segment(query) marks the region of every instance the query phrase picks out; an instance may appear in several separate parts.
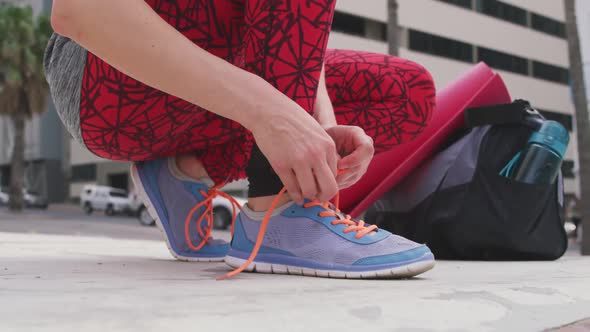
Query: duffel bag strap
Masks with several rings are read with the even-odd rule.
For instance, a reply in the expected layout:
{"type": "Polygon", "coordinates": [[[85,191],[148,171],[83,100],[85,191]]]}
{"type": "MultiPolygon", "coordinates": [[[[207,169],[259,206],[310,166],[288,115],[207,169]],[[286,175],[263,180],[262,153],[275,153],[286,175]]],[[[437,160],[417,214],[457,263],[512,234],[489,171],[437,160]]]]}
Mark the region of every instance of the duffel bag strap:
{"type": "Polygon", "coordinates": [[[544,119],[540,113],[532,107],[528,101],[520,99],[508,104],[501,104],[479,107],[469,108],[464,112],[465,126],[470,128],[487,125],[508,125],[512,124],[527,125],[536,128],[540,123],[544,119]]]}

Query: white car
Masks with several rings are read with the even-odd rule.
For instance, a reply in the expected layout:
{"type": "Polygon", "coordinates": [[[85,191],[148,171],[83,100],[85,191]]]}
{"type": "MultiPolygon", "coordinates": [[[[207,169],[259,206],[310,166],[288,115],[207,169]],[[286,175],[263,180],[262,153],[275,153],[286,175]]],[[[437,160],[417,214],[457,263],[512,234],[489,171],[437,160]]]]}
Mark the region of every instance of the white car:
{"type": "Polygon", "coordinates": [[[135,195],[130,195],[124,190],[106,186],[88,185],[83,187],[80,197],[80,202],[81,206],[87,214],[91,214],[95,210],[104,211],[106,215],[110,216],[119,213],[136,213],[141,206],[133,196],[135,195]]]}
{"type": "MultiPolygon", "coordinates": [[[[23,189],[22,194],[23,192],[23,202],[25,207],[30,208],[34,208],[47,209],[48,205],[47,200],[37,193],[29,190],[23,189]]],[[[0,189],[0,206],[5,206],[9,204],[10,196],[7,191],[4,191],[4,189],[0,189]]]]}
{"type": "MultiPolygon", "coordinates": [[[[232,206],[231,202],[227,199],[218,195],[217,197],[213,199],[213,206],[214,220],[213,224],[214,228],[219,229],[227,229],[231,225],[232,219],[232,206]]],[[[242,206],[247,203],[247,199],[240,198],[231,196],[242,206]]],[[[235,208],[237,209],[236,213],[239,213],[239,209],[235,208]]]]}
{"type": "Polygon", "coordinates": [[[566,221],[564,225],[565,230],[568,237],[575,237],[577,227],[574,223],[570,221],[566,221]]]}
{"type": "Polygon", "coordinates": [[[23,189],[23,200],[26,207],[31,208],[47,209],[48,208],[48,204],[47,199],[44,198],[39,194],[33,191],[28,191],[30,190],[23,189]]]}
{"type": "MultiPolygon", "coordinates": [[[[214,228],[219,229],[227,229],[231,225],[232,219],[232,207],[231,202],[227,199],[218,195],[217,197],[213,199],[213,207],[214,219],[213,224],[214,228]]],[[[147,226],[154,226],[156,223],[154,219],[149,213],[147,209],[142,205],[138,213],[138,217],[140,224],[147,226]]],[[[234,197],[234,198],[240,205],[244,205],[248,200],[242,198],[234,197]]],[[[236,213],[240,211],[237,209],[236,213]]]]}

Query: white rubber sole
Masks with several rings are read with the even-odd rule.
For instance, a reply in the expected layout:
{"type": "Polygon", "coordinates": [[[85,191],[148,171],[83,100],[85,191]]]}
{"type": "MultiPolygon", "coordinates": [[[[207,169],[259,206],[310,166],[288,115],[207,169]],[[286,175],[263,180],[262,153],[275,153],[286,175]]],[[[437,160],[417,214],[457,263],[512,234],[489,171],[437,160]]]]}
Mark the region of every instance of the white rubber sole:
{"type": "MultiPolygon", "coordinates": [[[[432,269],[436,265],[434,260],[422,261],[395,268],[364,272],[326,270],[319,270],[285,265],[255,262],[250,264],[244,271],[273,274],[284,274],[315,277],[347,279],[400,279],[413,277],[432,269]]],[[[227,255],[225,258],[225,263],[234,268],[242,266],[247,260],[227,255]]]]}
{"type": "Polygon", "coordinates": [[[212,258],[202,257],[204,258],[189,257],[178,255],[172,248],[168,238],[159,218],[155,208],[152,205],[148,195],[145,190],[140,179],[137,169],[136,165],[132,164],[130,168],[130,172],[131,178],[136,190],[139,197],[146,207],[149,215],[155,220],[157,227],[160,231],[165,240],[167,246],[169,251],[174,258],[180,261],[195,262],[223,262],[225,258],[221,257],[217,258],[212,258]]]}

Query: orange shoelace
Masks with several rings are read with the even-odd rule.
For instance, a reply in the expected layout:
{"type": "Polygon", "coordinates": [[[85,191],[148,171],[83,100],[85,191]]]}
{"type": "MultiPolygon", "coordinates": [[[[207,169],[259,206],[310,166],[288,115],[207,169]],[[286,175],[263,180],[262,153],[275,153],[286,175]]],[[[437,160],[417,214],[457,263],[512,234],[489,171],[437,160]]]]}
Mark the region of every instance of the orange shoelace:
{"type": "MultiPolygon", "coordinates": [[[[222,185],[211,188],[208,192],[201,191],[201,193],[206,199],[193,207],[187,216],[185,223],[185,236],[190,248],[195,251],[201,249],[207,242],[210,237],[213,224],[213,207],[212,200],[217,196],[221,196],[229,199],[232,204],[233,211],[231,231],[233,237],[234,224],[237,216],[236,210],[236,206],[241,209],[239,203],[229,195],[218,190],[222,185]],[[197,228],[202,239],[201,243],[195,247],[191,242],[189,230],[190,222],[194,213],[203,206],[206,206],[205,211],[197,221],[197,228]],[[207,221],[207,223],[204,230],[201,224],[204,217],[207,221]]],[[[342,224],[347,226],[343,232],[345,233],[356,232],[355,238],[358,239],[379,229],[376,225],[371,225],[367,226],[364,221],[353,221],[350,215],[343,215],[339,209],[339,192],[335,198],[333,207],[330,202],[320,202],[316,200],[304,204],[303,208],[310,208],[314,206],[320,206],[327,210],[319,213],[319,217],[333,217],[338,218],[330,223],[334,225],[342,224]]],[[[285,187],[276,196],[261,223],[257,238],[253,249],[247,261],[238,268],[222,276],[217,278],[217,280],[222,280],[233,277],[246,269],[253,261],[257,255],[262,244],[268,223],[281,198],[287,192],[285,187]]],[[[339,171],[340,174],[346,171],[339,171]]]]}
{"type": "Polygon", "coordinates": [[[200,190],[201,195],[202,195],[206,198],[194,206],[188,214],[185,220],[185,238],[190,249],[196,251],[200,250],[208,241],[211,237],[211,233],[213,226],[214,219],[213,212],[213,199],[218,196],[224,197],[229,200],[232,206],[232,216],[231,233],[233,237],[234,222],[237,215],[236,208],[241,209],[240,204],[231,196],[219,190],[223,185],[213,186],[208,192],[200,190]],[[198,245],[193,245],[190,234],[190,226],[191,220],[195,212],[198,210],[205,205],[205,210],[197,220],[196,225],[199,234],[202,240],[198,245]],[[202,220],[206,219],[206,223],[204,226],[202,220]]]}
{"type": "MultiPolygon", "coordinates": [[[[365,226],[365,222],[362,220],[358,221],[354,221],[350,215],[343,215],[338,207],[338,203],[335,203],[335,207],[332,207],[330,202],[320,202],[316,200],[310,202],[303,205],[304,208],[309,208],[315,206],[321,206],[327,210],[319,213],[319,217],[334,217],[338,219],[331,222],[332,225],[337,225],[342,224],[348,226],[342,231],[345,233],[356,232],[355,238],[359,239],[368,234],[377,230],[379,228],[375,225],[365,226]],[[344,217],[342,220],[342,215],[344,217]]],[[[339,194],[337,194],[335,201],[337,202],[339,198],[339,194]]]]}

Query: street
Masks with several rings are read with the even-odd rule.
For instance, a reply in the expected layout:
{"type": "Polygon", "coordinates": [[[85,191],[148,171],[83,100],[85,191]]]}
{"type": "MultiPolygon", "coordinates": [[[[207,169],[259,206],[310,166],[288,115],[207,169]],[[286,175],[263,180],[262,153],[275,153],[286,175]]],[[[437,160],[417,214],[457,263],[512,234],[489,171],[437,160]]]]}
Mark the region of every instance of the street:
{"type": "MultiPolygon", "coordinates": [[[[63,204],[51,205],[47,211],[43,210],[28,209],[20,216],[16,218],[8,212],[6,208],[0,207],[0,232],[49,234],[58,235],[97,236],[118,239],[131,239],[160,241],[162,237],[157,227],[151,227],[141,226],[135,217],[125,216],[115,216],[111,217],[105,216],[103,212],[95,212],[90,215],[86,215],[79,206],[63,204]]],[[[229,240],[229,232],[216,230],[214,233],[216,237],[229,240]]]]}
{"type": "MultiPolygon", "coordinates": [[[[224,263],[184,263],[173,260],[155,227],[144,227],[131,217],[107,217],[99,213],[86,217],[78,207],[52,206],[48,212],[29,210],[18,217],[0,208],[0,297],[3,301],[0,312],[0,331],[126,331],[131,330],[156,331],[180,329],[262,331],[399,331],[539,331],[561,326],[590,317],[590,260],[572,252],[556,262],[438,262],[434,270],[412,280],[372,280],[358,281],[244,273],[230,280],[214,281],[229,269],[224,263]]],[[[215,234],[228,239],[229,233],[224,231],[215,234]]]]}

